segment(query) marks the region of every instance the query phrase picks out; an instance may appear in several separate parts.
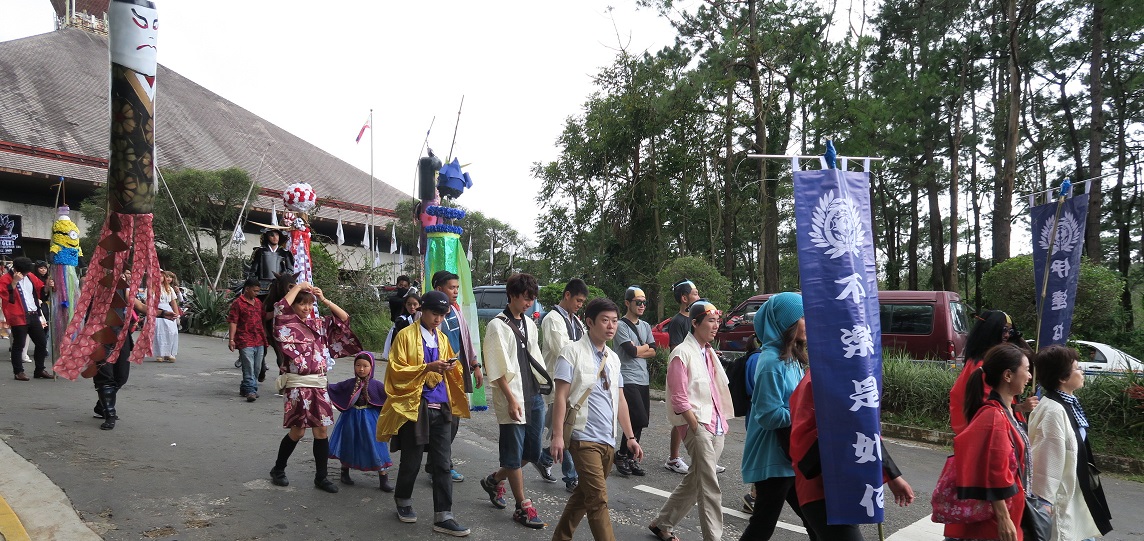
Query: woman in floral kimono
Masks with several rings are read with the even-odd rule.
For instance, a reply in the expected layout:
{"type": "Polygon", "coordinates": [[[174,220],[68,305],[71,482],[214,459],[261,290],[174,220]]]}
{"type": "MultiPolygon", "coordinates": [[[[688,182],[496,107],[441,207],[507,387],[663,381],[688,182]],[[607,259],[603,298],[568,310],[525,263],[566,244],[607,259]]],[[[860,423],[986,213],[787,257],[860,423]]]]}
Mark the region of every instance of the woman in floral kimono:
{"type": "Polygon", "coordinates": [[[330,358],[354,355],[363,349],[348,326],[349,314],[323,295],[322,290],[306,282],[299,282],[273,307],[275,336],[287,361],[277,382],[277,389],[285,394],[284,427],[290,431],[281,441],[277,461],[270,473],[273,484],[286,487],[289,483],[285,473],[286,462],[308,427],[314,436],[313,451],[316,463],[315,487],[334,494],[339,488],[327,479],[327,464],[329,452],[328,427],[333,425],[333,409],[327,390],[326,372],[330,358]],[[314,306],[316,302],[323,303],[331,315],[319,318],[314,306]]]}

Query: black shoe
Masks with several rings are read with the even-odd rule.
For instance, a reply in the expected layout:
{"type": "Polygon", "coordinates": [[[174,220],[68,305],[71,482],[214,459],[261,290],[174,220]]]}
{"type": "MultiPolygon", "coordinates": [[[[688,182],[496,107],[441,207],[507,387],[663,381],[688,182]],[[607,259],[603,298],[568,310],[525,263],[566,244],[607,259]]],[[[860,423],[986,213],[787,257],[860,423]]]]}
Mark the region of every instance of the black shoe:
{"type": "Polygon", "coordinates": [[[397,515],[400,521],[404,523],[417,523],[417,516],[412,507],[413,506],[397,506],[397,515]]]}
{"type": "Polygon", "coordinates": [[[247,402],[252,402],[256,401],[258,397],[257,393],[251,392],[252,393],[248,393],[245,397],[247,402]]]}
{"type": "Polygon", "coordinates": [[[615,463],[615,467],[618,474],[624,477],[629,477],[632,473],[632,469],[631,471],[629,460],[631,460],[626,457],[616,455],[615,463]]]}
{"type": "Polygon", "coordinates": [[[379,472],[379,489],[384,492],[388,493],[392,493],[395,489],[393,485],[389,481],[387,473],[383,472],[379,472]]]}
{"type": "Polygon", "coordinates": [[[449,519],[444,521],[434,523],[433,527],[433,531],[457,537],[464,537],[470,535],[470,530],[456,523],[455,519],[449,519]]]}
{"type": "Polygon", "coordinates": [[[285,487],[289,485],[289,482],[284,470],[271,469],[270,473],[271,479],[272,484],[285,487]]]}
{"type": "Polygon", "coordinates": [[[354,481],[350,477],[348,468],[341,468],[340,482],[346,485],[355,485],[354,481]]]}
{"type": "Polygon", "coordinates": [[[316,488],[325,491],[329,493],[335,493],[339,492],[338,486],[332,482],[327,478],[322,478],[320,479],[315,479],[314,483],[316,488]]]}
{"type": "Polygon", "coordinates": [[[639,464],[634,458],[627,459],[628,463],[628,467],[630,470],[632,475],[639,476],[645,476],[646,472],[639,464]]]}
{"type": "Polygon", "coordinates": [[[539,473],[541,478],[546,482],[551,483],[557,482],[557,478],[553,476],[552,471],[551,472],[553,465],[551,464],[545,466],[537,462],[532,462],[533,465],[539,473]]]}

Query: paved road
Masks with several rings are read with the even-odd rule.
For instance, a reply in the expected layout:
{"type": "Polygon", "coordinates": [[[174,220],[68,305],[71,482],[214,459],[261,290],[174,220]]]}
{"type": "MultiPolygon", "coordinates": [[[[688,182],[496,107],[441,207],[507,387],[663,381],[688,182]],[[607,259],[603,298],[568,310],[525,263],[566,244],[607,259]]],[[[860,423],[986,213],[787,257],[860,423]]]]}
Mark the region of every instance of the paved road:
{"type": "MultiPolygon", "coordinates": [[[[281,436],[281,400],[265,387],[258,402],[247,403],[237,395],[239,374],[222,340],[183,334],[178,363],[134,365],[129,385],[120,394],[120,422],[114,431],[101,431],[90,413],[95,397],[90,381],[38,380],[23,383],[0,378],[0,401],[6,414],[0,421],[0,436],[15,452],[37,466],[67,494],[81,518],[105,540],[285,540],[411,539],[434,538],[429,521],[432,506],[428,478],[418,483],[414,498],[423,522],[410,526],[396,521],[392,497],[377,490],[372,478],[355,471],[358,484],[331,495],[312,488],[313,463],[309,436],[300,444],[288,470],[293,485],[285,489],[270,485],[268,475],[281,436]]],[[[457,466],[469,479],[454,486],[456,517],[473,530],[473,539],[550,539],[551,528],[533,532],[510,521],[510,511],[493,509],[476,480],[493,469],[496,461],[495,416],[485,411],[464,422],[454,448],[457,466]]],[[[645,527],[681,476],[662,469],[668,446],[664,423],[658,420],[644,435],[649,476],[627,479],[612,477],[608,484],[618,538],[652,540],[645,527]]],[[[885,531],[892,541],[939,538],[915,533],[927,525],[929,495],[947,451],[900,441],[887,446],[918,493],[918,502],[909,508],[888,510],[885,531]]],[[[1117,530],[1108,540],[1144,539],[1144,521],[1137,502],[1144,501],[1144,485],[1109,477],[1106,482],[1117,530]]],[[[737,421],[726,444],[723,506],[738,510],[743,491],[738,472],[743,435],[737,421]]],[[[533,470],[526,470],[526,488],[546,521],[554,525],[567,497],[562,484],[543,483],[533,470]]],[[[726,519],[726,539],[737,539],[747,520],[729,512],[726,519]]],[[[678,530],[681,540],[699,539],[695,511],[678,530]]],[[[350,362],[337,363],[330,380],[350,377],[350,362]]],[[[805,539],[805,534],[780,529],[774,538],[781,541],[805,539]]],[[[19,514],[36,513],[8,494],[4,494],[19,514]]],[[[872,526],[865,529],[866,539],[877,539],[877,530],[872,526]]],[[[585,522],[576,538],[591,539],[585,522]]],[[[787,509],[782,520],[792,524],[798,520],[787,509]]]]}

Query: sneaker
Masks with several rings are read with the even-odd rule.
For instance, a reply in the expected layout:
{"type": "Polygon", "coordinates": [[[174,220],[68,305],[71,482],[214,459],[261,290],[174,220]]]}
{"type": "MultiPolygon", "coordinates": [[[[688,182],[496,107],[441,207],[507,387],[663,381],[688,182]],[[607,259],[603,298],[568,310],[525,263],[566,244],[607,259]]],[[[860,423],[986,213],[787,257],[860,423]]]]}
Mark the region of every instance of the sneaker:
{"type": "Polygon", "coordinates": [[[456,523],[455,519],[449,519],[444,521],[434,523],[433,527],[433,531],[457,537],[464,537],[470,535],[470,530],[456,523]]]}
{"type": "Polygon", "coordinates": [[[481,486],[487,493],[492,504],[498,509],[504,509],[508,506],[505,498],[506,490],[503,482],[499,483],[496,482],[493,473],[485,478],[482,478],[480,482],[481,486]]]}
{"type": "Polygon", "coordinates": [[[578,485],[578,478],[574,478],[566,482],[566,491],[570,493],[574,492],[578,485]]]}
{"type": "Polygon", "coordinates": [[[747,513],[753,514],[754,508],[755,499],[750,493],[743,495],[742,500],[743,504],[742,509],[747,513]]]}
{"type": "Polygon", "coordinates": [[[721,474],[725,472],[726,470],[725,466],[719,465],[717,464],[715,469],[717,474],[721,474]]]}
{"type": "Polygon", "coordinates": [[[417,523],[417,516],[412,507],[413,506],[397,506],[397,515],[400,521],[404,523],[417,523]]]}
{"type": "Polygon", "coordinates": [[[541,478],[546,482],[551,483],[557,482],[557,478],[554,477],[551,472],[552,468],[552,465],[544,466],[539,463],[534,462],[533,465],[539,473],[541,478]]]}
{"type": "Polygon", "coordinates": [[[256,401],[258,397],[256,393],[252,392],[248,393],[245,397],[247,402],[252,402],[256,401]]]}
{"type": "Polygon", "coordinates": [[[450,472],[451,480],[454,482],[462,482],[465,480],[465,476],[454,469],[451,469],[450,472]]]}
{"type": "Polygon", "coordinates": [[[623,456],[617,455],[614,461],[615,467],[618,474],[623,477],[627,477],[631,475],[632,471],[630,467],[630,459],[623,456]]]}
{"type": "Polygon", "coordinates": [[[535,529],[544,528],[547,524],[540,520],[531,500],[526,500],[519,504],[513,514],[513,520],[527,527],[535,529]]]}
{"type": "Polygon", "coordinates": [[[645,476],[646,472],[639,464],[634,458],[628,458],[628,467],[632,475],[639,476],[645,476]]]}
{"type": "Polygon", "coordinates": [[[687,474],[689,470],[689,466],[680,458],[675,458],[670,460],[664,464],[664,468],[670,471],[681,474],[687,474]]]}

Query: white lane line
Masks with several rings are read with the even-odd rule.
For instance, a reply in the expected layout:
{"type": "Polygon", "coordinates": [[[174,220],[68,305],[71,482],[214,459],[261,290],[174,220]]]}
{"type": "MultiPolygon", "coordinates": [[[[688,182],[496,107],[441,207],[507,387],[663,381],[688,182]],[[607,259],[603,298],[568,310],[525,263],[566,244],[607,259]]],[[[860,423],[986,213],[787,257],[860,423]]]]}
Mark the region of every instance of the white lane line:
{"type": "MultiPolygon", "coordinates": [[[[634,487],[635,489],[666,498],[670,496],[671,492],[641,484],[634,487]]],[[[779,521],[776,527],[793,532],[805,534],[806,532],[804,527],[789,524],[779,521]]],[[[722,507],[723,515],[729,515],[749,520],[752,516],[738,510],[722,507]]],[[[907,541],[903,539],[894,541],[907,541]]]]}
{"type": "Polygon", "coordinates": [[[944,538],[944,524],[936,523],[931,520],[932,514],[927,516],[904,528],[899,530],[887,538],[887,541],[930,541],[934,539],[940,539],[944,538]]]}

